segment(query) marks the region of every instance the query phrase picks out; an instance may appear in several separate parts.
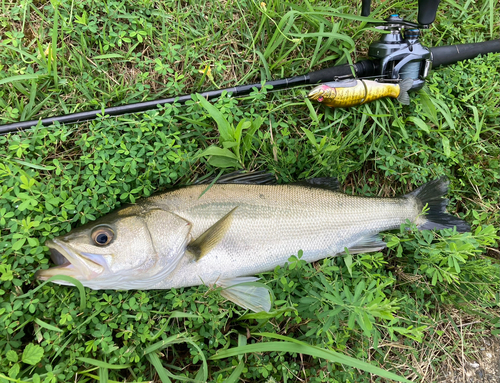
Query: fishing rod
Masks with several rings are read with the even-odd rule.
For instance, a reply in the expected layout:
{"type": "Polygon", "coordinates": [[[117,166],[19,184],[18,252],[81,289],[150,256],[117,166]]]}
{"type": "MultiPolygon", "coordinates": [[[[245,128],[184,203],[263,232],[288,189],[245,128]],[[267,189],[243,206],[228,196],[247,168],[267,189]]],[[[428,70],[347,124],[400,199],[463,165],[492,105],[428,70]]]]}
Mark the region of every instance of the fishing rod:
{"type": "MultiPolygon", "coordinates": [[[[428,29],[430,24],[434,21],[440,0],[418,0],[418,23],[409,22],[395,14],[382,21],[377,22],[376,28],[386,31],[382,38],[369,46],[369,59],[350,64],[339,65],[302,75],[265,82],[203,92],[199,95],[209,100],[219,97],[225,92],[233,96],[249,95],[254,89],[260,90],[264,86],[272,86],[274,90],[285,89],[300,86],[334,82],[375,77],[377,81],[396,84],[407,79],[412,79],[408,90],[417,90],[423,87],[426,78],[431,68],[451,64],[476,57],[483,54],[500,52],[500,39],[483,42],[427,48],[422,45],[419,40],[422,29],[428,29]]],[[[112,107],[34,120],[17,122],[0,126],[0,134],[5,134],[25,130],[38,125],[47,126],[56,122],[66,124],[89,121],[101,115],[115,116],[152,110],[159,106],[176,103],[184,103],[192,98],[191,94],[112,107]]],[[[370,0],[362,0],[362,16],[370,16],[370,0]]],[[[347,87],[355,85],[346,84],[347,87]]]]}

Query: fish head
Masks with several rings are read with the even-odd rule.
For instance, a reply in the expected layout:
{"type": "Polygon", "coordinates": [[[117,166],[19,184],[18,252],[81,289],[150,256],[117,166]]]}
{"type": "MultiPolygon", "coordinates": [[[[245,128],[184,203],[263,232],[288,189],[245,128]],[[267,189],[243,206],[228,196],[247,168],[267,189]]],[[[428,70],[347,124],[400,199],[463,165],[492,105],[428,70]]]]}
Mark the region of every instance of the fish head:
{"type": "MultiPolygon", "coordinates": [[[[149,289],[158,281],[173,271],[182,257],[191,238],[191,224],[175,214],[161,209],[140,207],[136,205],[118,211],[74,229],[67,234],[47,241],[45,245],[49,247],[52,259],[56,266],[45,270],[39,270],[36,275],[37,279],[44,280],[56,275],[65,275],[75,278],[85,286],[95,289],[149,289]]],[[[55,283],[70,284],[64,281],[55,280],[55,283]]]]}
{"type": "Polygon", "coordinates": [[[311,101],[312,100],[322,103],[320,102],[330,102],[334,100],[337,94],[335,88],[330,87],[326,84],[317,85],[314,89],[309,92],[308,97],[311,101]]]}

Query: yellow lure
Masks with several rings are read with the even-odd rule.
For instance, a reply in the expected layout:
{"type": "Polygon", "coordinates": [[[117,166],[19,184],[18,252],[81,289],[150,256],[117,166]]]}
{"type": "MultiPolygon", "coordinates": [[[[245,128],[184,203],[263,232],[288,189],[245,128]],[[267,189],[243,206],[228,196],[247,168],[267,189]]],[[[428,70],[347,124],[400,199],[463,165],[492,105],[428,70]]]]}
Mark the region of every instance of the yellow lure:
{"type": "Polygon", "coordinates": [[[413,80],[410,77],[397,84],[379,82],[367,80],[351,80],[332,82],[321,84],[316,87],[308,94],[308,98],[330,107],[349,107],[359,105],[385,97],[397,98],[403,104],[408,105],[410,101],[408,93],[413,84],[413,80]]]}

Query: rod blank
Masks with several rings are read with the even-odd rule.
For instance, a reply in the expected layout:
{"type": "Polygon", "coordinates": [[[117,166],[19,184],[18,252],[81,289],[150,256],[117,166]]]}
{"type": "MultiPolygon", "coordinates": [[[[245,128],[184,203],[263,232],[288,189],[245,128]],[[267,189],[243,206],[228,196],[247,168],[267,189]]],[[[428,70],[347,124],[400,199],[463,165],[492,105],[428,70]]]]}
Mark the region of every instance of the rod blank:
{"type": "MultiPolygon", "coordinates": [[[[175,97],[136,103],[106,108],[102,110],[95,110],[64,115],[34,120],[18,122],[0,126],[0,135],[27,129],[36,125],[40,122],[42,126],[47,126],[57,122],[63,124],[67,124],[87,121],[95,119],[100,114],[114,116],[140,112],[151,110],[163,105],[177,103],[183,103],[192,99],[190,94],[175,97]]],[[[199,94],[208,99],[212,99],[218,97],[225,91],[235,96],[245,95],[251,93],[253,88],[262,89],[262,83],[246,85],[219,90],[207,91],[199,94]]],[[[309,84],[309,79],[308,75],[305,75],[272,81],[264,84],[267,85],[272,85],[274,89],[282,89],[305,84],[309,84]]]]}

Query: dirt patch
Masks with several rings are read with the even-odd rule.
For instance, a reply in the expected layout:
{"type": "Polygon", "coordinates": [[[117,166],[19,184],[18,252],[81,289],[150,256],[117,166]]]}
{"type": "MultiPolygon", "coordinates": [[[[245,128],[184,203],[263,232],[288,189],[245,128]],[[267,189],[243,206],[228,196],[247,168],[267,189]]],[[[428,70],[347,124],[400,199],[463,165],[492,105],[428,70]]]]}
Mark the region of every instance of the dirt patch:
{"type": "Polygon", "coordinates": [[[449,360],[443,370],[445,371],[438,380],[439,383],[495,383],[500,382],[500,337],[485,337],[478,340],[476,345],[477,349],[474,353],[474,356],[464,357],[457,365],[456,361],[449,360]]]}

